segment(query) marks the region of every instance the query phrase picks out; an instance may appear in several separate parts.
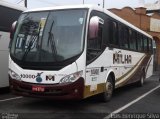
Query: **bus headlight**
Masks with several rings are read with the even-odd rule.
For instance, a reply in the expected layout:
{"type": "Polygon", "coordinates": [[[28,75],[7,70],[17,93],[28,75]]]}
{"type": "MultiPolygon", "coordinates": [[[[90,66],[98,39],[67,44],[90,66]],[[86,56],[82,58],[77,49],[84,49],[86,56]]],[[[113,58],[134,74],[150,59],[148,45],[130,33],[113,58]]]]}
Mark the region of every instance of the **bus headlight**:
{"type": "Polygon", "coordinates": [[[12,79],[21,80],[20,76],[16,73],[13,71],[9,69],[9,74],[12,79]]]}
{"type": "Polygon", "coordinates": [[[74,73],[66,76],[60,80],[60,84],[61,83],[74,82],[83,75],[83,71],[79,71],[79,72],[74,73]]]}

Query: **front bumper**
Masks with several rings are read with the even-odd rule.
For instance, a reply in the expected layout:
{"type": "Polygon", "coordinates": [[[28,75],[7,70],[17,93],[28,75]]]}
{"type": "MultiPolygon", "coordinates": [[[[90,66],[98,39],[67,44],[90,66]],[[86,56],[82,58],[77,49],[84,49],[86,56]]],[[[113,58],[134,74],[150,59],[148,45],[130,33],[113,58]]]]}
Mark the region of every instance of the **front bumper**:
{"type": "Polygon", "coordinates": [[[10,88],[14,94],[23,96],[32,97],[42,98],[53,99],[63,100],[72,99],[78,100],[83,98],[84,86],[84,80],[83,78],[79,78],[78,80],[72,83],[58,84],[40,84],[26,83],[28,82],[18,81],[13,79],[12,80],[10,76],[9,78],[10,88]],[[34,86],[43,86],[45,90],[43,91],[45,92],[38,92],[32,91],[32,87],[34,86]]]}

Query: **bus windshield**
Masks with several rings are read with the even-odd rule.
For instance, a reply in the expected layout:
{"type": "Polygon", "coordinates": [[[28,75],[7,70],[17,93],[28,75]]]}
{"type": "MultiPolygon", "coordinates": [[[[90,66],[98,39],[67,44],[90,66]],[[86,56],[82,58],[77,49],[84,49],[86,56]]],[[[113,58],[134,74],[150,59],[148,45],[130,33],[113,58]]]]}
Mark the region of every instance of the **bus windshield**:
{"type": "Polygon", "coordinates": [[[11,56],[20,61],[31,62],[58,62],[66,60],[80,54],[81,53],[83,49],[84,35],[84,30],[87,12],[87,10],[79,9],[77,10],[64,10],[36,12],[23,13],[19,19],[18,22],[17,27],[11,47],[10,51],[11,55],[11,56]]]}

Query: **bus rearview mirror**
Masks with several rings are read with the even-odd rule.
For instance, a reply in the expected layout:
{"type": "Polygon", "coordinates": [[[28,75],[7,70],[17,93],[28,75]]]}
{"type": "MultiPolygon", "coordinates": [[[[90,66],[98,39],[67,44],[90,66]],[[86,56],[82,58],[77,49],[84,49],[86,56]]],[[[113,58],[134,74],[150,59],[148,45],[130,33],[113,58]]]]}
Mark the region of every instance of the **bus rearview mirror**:
{"type": "Polygon", "coordinates": [[[14,21],[12,24],[10,32],[10,39],[12,40],[13,39],[16,28],[17,25],[17,21],[14,21]]]}
{"type": "Polygon", "coordinates": [[[90,40],[98,37],[98,33],[99,23],[99,17],[95,16],[90,19],[89,28],[89,38],[90,40]]]}

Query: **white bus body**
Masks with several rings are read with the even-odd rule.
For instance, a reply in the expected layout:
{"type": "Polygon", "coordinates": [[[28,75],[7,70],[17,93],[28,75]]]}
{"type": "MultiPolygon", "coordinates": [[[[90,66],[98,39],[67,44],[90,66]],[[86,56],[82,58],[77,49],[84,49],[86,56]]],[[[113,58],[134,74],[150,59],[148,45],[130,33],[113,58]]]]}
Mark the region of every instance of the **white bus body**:
{"type": "Polygon", "coordinates": [[[99,94],[105,102],[106,101],[110,100],[114,89],[137,81],[139,85],[143,85],[144,79],[152,75],[153,67],[152,42],[152,37],[119,17],[106,10],[88,5],[84,5],[82,6],[74,6],[56,7],[39,9],[29,10],[23,13],[21,17],[19,18],[18,23],[12,44],[10,49],[9,66],[9,76],[11,88],[15,94],[26,96],[47,98],[62,99],[82,99],[94,95],[99,94]],[[29,28],[29,31],[25,30],[29,28]],[[25,24],[30,24],[29,26],[25,24]]]}
{"type": "Polygon", "coordinates": [[[11,26],[14,21],[17,20],[20,15],[23,10],[24,12],[24,8],[20,7],[19,7],[16,5],[11,4],[3,1],[0,1],[0,17],[1,15],[0,22],[0,88],[4,87],[8,87],[9,86],[8,75],[8,58],[9,52],[8,47],[10,39],[9,37],[10,33],[9,34],[11,26]]]}

